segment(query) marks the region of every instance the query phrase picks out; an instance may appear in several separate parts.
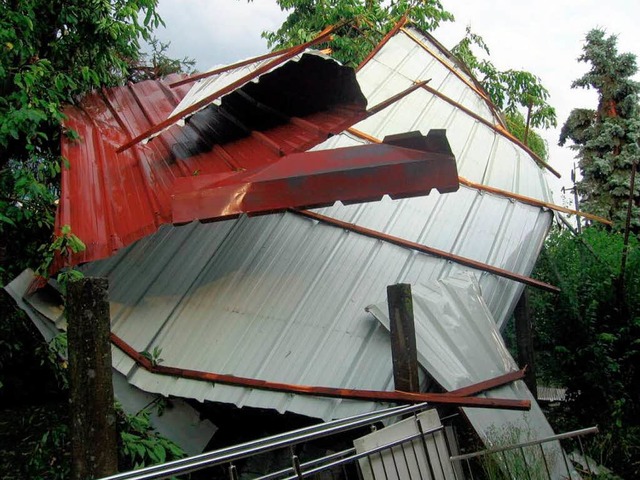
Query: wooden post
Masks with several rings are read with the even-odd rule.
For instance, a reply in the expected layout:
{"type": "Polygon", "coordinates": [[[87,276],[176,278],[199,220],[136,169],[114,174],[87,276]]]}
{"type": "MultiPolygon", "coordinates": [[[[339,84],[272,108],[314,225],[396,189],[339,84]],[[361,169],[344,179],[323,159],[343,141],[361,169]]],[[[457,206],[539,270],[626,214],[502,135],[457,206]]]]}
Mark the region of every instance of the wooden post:
{"type": "Polygon", "coordinates": [[[108,298],[108,281],[104,278],[83,278],[69,283],[68,288],[67,304],[70,399],[72,469],[71,478],[75,480],[86,480],[111,475],[117,473],[116,420],[114,406],[110,336],[110,318],[108,298]]]}
{"type": "Polygon", "coordinates": [[[524,380],[532,394],[537,400],[537,385],[535,373],[534,348],[533,345],[533,332],[529,302],[528,297],[528,290],[525,288],[515,308],[514,312],[516,336],[516,341],[518,353],[518,363],[521,368],[527,367],[524,380]]]}
{"type": "Polygon", "coordinates": [[[410,284],[396,284],[387,287],[393,367],[395,389],[408,392],[419,392],[419,383],[417,353],[411,288],[410,284]]]}

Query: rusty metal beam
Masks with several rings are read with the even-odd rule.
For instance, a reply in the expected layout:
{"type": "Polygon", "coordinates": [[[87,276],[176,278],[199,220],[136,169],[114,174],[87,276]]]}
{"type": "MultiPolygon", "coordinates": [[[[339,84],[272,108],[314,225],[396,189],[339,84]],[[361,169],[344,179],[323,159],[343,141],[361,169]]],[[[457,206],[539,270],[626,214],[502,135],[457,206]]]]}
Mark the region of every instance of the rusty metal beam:
{"type": "Polygon", "coordinates": [[[505,385],[517,380],[524,379],[526,372],[526,367],[525,369],[513,371],[496,377],[448,392],[448,394],[456,396],[468,396],[473,395],[505,385]]]}
{"type": "Polygon", "coordinates": [[[430,80],[428,80],[415,82],[415,83],[406,89],[390,97],[376,105],[370,108],[366,111],[367,116],[371,116],[400,100],[419,88],[425,86],[430,80]]]}
{"type": "Polygon", "coordinates": [[[461,407],[468,407],[517,410],[528,410],[532,407],[530,401],[509,399],[483,398],[435,393],[413,393],[398,391],[386,391],[351,389],[281,383],[249,378],[160,365],[155,365],[120,338],[112,333],[111,338],[112,343],[132,359],[141,367],[150,372],[156,374],[249,388],[290,393],[294,394],[381,402],[412,403],[428,402],[428,403],[461,407]]]}
{"type": "Polygon", "coordinates": [[[605,218],[585,212],[574,210],[558,205],[536,199],[493,187],[473,182],[463,177],[459,177],[459,182],[464,185],[474,189],[485,191],[516,200],[522,203],[549,209],[590,219],[591,220],[607,225],[612,225],[611,221],[605,218]]]}
{"type": "Polygon", "coordinates": [[[286,54],[293,49],[297,47],[295,46],[271,52],[245,60],[208,71],[197,74],[195,74],[181,80],[176,81],[169,84],[169,88],[174,88],[222,73],[258,62],[286,54]]]}
{"type": "Polygon", "coordinates": [[[554,293],[559,293],[560,289],[557,287],[520,274],[451,253],[394,236],[353,224],[341,221],[330,217],[306,210],[299,210],[291,209],[290,211],[299,215],[347,230],[351,231],[392,244],[440,258],[453,261],[458,264],[486,272],[540,289],[554,293]]]}
{"type": "Polygon", "coordinates": [[[389,40],[407,23],[408,19],[408,14],[404,14],[400,19],[394,26],[362,61],[356,69],[356,73],[369,62],[389,40]]]}

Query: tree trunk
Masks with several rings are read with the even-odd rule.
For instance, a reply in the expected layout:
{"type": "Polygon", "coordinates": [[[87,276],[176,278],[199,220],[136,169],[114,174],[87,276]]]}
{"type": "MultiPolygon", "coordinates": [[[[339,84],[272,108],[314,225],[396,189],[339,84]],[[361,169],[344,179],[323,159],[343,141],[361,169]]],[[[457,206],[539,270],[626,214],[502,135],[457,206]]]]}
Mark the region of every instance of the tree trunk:
{"type": "Polygon", "coordinates": [[[527,386],[535,398],[537,398],[537,385],[535,373],[533,338],[533,333],[528,295],[528,290],[525,288],[517,304],[514,312],[516,331],[516,338],[518,353],[518,363],[521,368],[527,367],[527,369],[524,380],[527,386]]]}

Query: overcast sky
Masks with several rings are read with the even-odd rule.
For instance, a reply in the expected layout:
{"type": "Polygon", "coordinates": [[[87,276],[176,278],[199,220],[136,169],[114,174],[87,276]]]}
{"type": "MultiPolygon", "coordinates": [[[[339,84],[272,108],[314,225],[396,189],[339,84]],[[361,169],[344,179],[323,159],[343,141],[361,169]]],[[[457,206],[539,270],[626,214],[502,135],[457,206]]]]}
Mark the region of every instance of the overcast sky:
{"type": "MultiPolygon", "coordinates": [[[[577,62],[585,35],[590,29],[598,27],[618,36],[619,51],[630,52],[640,56],[640,0],[538,0],[534,1],[500,0],[475,1],[442,0],[445,7],[455,15],[456,21],[442,26],[432,34],[449,49],[463,36],[467,25],[484,38],[491,51],[491,60],[500,69],[525,69],[537,75],[550,92],[550,102],[558,112],[559,128],[542,132],[550,147],[550,163],[563,174],[562,180],[556,182],[550,174],[549,179],[558,203],[567,203],[559,194],[561,186],[570,186],[569,174],[573,161],[573,151],[556,146],[559,129],[573,107],[593,108],[597,102],[594,92],[570,89],[571,82],[586,71],[586,65],[577,62]]],[[[171,42],[170,54],[175,57],[189,56],[195,59],[199,70],[206,70],[216,65],[232,63],[267,51],[266,42],[259,36],[262,31],[276,29],[286,16],[272,0],[255,0],[250,3],[240,0],[160,0],[159,11],[167,27],[158,31],[157,36],[162,40],[171,42]]]]}

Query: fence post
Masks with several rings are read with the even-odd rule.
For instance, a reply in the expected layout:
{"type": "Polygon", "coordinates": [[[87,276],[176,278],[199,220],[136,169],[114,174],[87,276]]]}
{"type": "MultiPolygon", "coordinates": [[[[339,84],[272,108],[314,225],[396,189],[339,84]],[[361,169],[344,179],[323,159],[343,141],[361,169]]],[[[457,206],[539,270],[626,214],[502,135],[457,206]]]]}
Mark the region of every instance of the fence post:
{"type": "Polygon", "coordinates": [[[411,285],[407,284],[396,284],[387,287],[387,292],[389,311],[393,369],[395,389],[408,392],[419,392],[419,382],[417,354],[411,285]]]}
{"type": "Polygon", "coordinates": [[[83,278],[69,283],[68,288],[67,304],[70,399],[72,470],[72,480],[86,480],[111,475],[117,473],[116,420],[114,406],[110,336],[110,318],[108,296],[108,281],[104,278],[83,278]]]}

